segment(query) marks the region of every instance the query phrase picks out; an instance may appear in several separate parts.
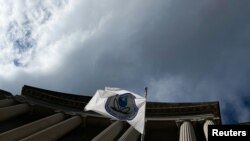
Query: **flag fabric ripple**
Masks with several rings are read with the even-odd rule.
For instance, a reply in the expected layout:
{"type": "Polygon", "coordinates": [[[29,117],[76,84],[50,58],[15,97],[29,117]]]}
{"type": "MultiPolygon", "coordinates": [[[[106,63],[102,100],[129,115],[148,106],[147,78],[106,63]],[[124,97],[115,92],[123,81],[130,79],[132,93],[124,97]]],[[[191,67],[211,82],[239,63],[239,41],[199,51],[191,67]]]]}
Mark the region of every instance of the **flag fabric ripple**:
{"type": "Polygon", "coordinates": [[[139,132],[143,135],[144,130],[145,118],[145,114],[146,98],[132,92],[118,88],[114,88],[106,87],[105,90],[97,90],[95,94],[89,102],[85,107],[84,110],[86,111],[90,111],[90,110],[98,113],[106,117],[117,120],[126,121],[132,126],[139,132]]]}

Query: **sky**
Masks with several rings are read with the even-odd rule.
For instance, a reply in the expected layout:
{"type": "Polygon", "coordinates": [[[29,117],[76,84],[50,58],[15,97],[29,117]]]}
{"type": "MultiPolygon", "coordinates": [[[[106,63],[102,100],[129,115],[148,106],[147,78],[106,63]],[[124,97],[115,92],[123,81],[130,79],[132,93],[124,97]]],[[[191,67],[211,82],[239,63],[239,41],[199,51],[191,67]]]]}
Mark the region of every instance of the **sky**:
{"type": "Polygon", "coordinates": [[[219,101],[223,123],[236,123],[250,121],[250,9],[250,0],[190,0],[186,1],[180,0],[129,0],[123,1],[113,0],[9,0],[0,0],[0,89],[8,91],[15,95],[20,94],[23,84],[51,90],[83,95],[93,95],[97,89],[102,89],[106,86],[123,88],[134,92],[143,95],[145,86],[148,86],[148,101],[165,102],[196,102],[219,101]]]}

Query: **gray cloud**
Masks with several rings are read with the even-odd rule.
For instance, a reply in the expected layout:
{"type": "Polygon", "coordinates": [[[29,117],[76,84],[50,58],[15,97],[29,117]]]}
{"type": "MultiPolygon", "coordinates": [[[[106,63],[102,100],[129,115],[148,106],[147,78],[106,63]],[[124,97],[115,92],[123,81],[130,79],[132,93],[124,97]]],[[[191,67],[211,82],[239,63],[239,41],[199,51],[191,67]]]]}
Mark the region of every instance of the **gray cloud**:
{"type": "MultiPolygon", "coordinates": [[[[220,101],[223,117],[226,123],[235,121],[238,122],[249,121],[250,118],[249,105],[244,99],[250,99],[249,79],[250,75],[249,55],[250,51],[250,36],[249,1],[220,1],[212,0],[200,1],[196,0],[188,1],[167,1],[163,0],[155,2],[151,1],[142,1],[129,1],[123,2],[111,1],[101,3],[93,1],[83,1],[74,5],[75,3],[65,2],[64,6],[59,7],[66,7],[61,10],[64,15],[59,12],[51,12],[51,17],[47,20],[55,20],[58,15],[62,16],[61,21],[57,24],[47,21],[48,26],[43,28],[47,31],[47,28],[54,28],[53,32],[48,30],[48,34],[43,34],[45,38],[35,38],[39,44],[40,40],[44,41],[52,48],[59,51],[59,57],[54,58],[56,62],[52,70],[40,73],[39,70],[31,71],[18,68],[18,72],[9,79],[1,76],[0,88],[11,91],[14,93],[20,93],[21,86],[26,84],[48,89],[72,93],[91,95],[98,89],[108,86],[120,87],[134,91],[138,93],[143,93],[144,86],[149,86],[149,100],[154,101],[175,102],[220,101]],[[234,115],[227,114],[229,108],[233,111],[234,115]],[[72,4],[72,7],[66,6],[72,4]]],[[[45,58],[45,64],[53,66],[54,64],[45,58]]],[[[42,32],[38,29],[37,33],[42,32]]]]}

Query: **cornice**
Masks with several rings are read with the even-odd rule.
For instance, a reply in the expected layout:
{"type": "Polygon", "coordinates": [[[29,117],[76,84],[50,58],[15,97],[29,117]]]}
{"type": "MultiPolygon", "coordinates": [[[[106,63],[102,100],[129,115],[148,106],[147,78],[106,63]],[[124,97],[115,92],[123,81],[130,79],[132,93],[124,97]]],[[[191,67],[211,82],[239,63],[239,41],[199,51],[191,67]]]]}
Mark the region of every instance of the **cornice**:
{"type": "MultiPolygon", "coordinates": [[[[219,102],[209,102],[187,103],[165,103],[151,102],[147,102],[146,112],[146,116],[149,117],[156,117],[158,116],[162,117],[181,116],[185,115],[186,116],[192,116],[199,115],[212,114],[214,118],[215,117],[220,117],[220,115],[219,102]]],[[[38,88],[29,86],[24,86],[22,90],[22,96],[50,103],[57,104],[63,106],[82,110],[91,98],[90,96],[86,96],[71,94],[53,91],[38,88]]]]}

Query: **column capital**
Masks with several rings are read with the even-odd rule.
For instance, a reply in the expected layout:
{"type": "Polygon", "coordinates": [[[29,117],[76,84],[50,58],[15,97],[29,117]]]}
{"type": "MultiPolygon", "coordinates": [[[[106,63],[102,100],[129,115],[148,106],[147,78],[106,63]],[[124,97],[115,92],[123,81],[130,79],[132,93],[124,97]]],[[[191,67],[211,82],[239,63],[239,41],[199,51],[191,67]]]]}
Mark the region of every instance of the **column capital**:
{"type": "Polygon", "coordinates": [[[213,120],[209,119],[205,119],[207,120],[204,120],[203,126],[203,130],[206,138],[207,141],[208,139],[208,125],[214,125],[215,124],[213,120]]]}
{"type": "Polygon", "coordinates": [[[192,121],[190,120],[177,120],[175,121],[177,126],[177,127],[181,128],[180,127],[184,122],[188,122],[192,124],[192,121]]]}
{"type": "Polygon", "coordinates": [[[180,126],[180,134],[179,141],[196,141],[196,138],[194,129],[192,123],[189,121],[183,121],[181,125],[180,126]]]}

